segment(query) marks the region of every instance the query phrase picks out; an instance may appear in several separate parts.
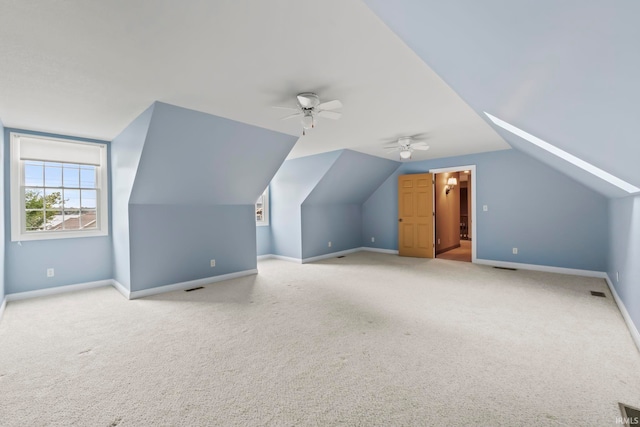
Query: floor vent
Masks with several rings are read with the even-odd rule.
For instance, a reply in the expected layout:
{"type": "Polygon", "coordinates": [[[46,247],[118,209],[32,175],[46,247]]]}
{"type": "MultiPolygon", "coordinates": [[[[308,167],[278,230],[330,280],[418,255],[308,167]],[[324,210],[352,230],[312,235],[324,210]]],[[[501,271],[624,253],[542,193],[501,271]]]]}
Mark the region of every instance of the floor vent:
{"type": "Polygon", "coordinates": [[[514,268],[502,267],[494,266],[493,268],[497,269],[513,271],[517,271],[518,270],[514,268]]]}
{"type": "Polygon", "coordinates": [[[345,257],[343,254],[342,256],[338,256],[337,258],[344,258],[345,257]]]}
{"type": "Polygon", "coordinates": [[[192,288],[190,289],[186,289],[185,292],[189,292],[201,289],[203,289],[205,288],[201,286],[199,287],[192,288]]]}
{"type": "Polygon", "coordinates": [[[606,297],[606,296],[603,292],[597,291],[590,291],[590,292],[592,296],[601,297],[606,297]]]}
{"type": "Polygon", "coordinates": [[[626,405],[622,403],[619,403],[620,410],[622,415],[621,423],[616,422],[616,424],[628,427],[636,426],[640,426],[640,409],[626,405]]]}

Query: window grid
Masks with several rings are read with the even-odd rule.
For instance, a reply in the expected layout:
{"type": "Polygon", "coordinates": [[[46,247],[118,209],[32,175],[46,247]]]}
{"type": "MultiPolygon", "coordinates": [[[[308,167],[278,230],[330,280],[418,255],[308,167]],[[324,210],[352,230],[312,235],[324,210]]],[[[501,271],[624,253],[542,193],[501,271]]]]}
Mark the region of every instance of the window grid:
{"type": "Polygon", "coordinates": [[[23,193],[25,204],[25,232],[79,230],[96,229],[98,222],[98,205],[97,170],[95,166],[70,163],[62,163],[42,161],[24,161],[25,183],[23,193]]]}

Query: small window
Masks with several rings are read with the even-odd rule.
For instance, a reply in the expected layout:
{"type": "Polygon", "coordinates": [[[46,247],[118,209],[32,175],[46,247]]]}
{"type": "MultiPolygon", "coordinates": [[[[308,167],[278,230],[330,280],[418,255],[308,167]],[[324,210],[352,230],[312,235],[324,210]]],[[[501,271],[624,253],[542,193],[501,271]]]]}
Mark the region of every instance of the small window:
{"type": "Polygon", "coordinates": [[[33,240],[104,235],[108,234],[107,150],[105,144],[79,142],[11,133],[11,219],[12,241],[33,240]]]}
{"type": "Polygon", "coordinates": [[[269,225],[269,187],[262,193],[255,205],[256,215],[256,224],[259,226],[265,226],[269,225]]]}

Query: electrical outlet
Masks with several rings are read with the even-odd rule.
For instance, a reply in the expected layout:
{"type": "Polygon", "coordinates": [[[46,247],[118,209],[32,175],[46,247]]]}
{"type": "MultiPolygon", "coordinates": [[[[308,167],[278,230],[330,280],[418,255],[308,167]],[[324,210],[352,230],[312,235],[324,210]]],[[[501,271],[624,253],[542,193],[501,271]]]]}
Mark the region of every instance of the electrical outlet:
{"type": "Polygon", "coordinates": [[[328,247],[332,247],[332,243],[330,240],[328,243],[328,247]]]}
{"type": "Polygon", "coordinates": [[[371,237],[371,242],[375,242],[375,237],[371,237]]]}
{"type": "Polygon", "coordinates": [[[437,244],[440,245],[441,241],[440,243],[440,238],[437,239],[437,244]]]}
{"type": "Polygon", "coordinates": [[[483,205],[483,211],[486,211],[484,212],[488,211],[488,205],[483,205]]]}
{"type": "Polygon", "coordinates": [[[518,254],[518,248],[513,248],[512,251],[513,254],[518,254]]]}
{"type": "Polygon", "coordinates": [[[54,277],[54,268],[48,268],[46,271],[47,276],[48,278],[53,277],[54,277]]]}
{"type": "Polygon", "coordinates": [[[216,262],[215,259],[212,259],[210,262],[210,267],[214,267],[216,266],[216,262]]]}

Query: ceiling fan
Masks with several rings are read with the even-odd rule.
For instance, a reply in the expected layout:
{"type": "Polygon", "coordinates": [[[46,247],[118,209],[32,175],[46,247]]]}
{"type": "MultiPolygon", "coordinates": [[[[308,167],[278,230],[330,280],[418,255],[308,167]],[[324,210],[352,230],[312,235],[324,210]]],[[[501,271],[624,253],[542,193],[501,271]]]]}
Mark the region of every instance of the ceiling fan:
{"type": "Polygon", "coordinates": [[[392,151],[399,150],[400,160],[407,160],[411,159],[411,155],[414,150],[426,151],[430,148],[424,140],[427,134],[417,134],[410,136],[402,136],[393,141],[391,144],[384,147],[388,150],[392,151]]]}
{"type": "Polygon", "coordinates": [[[315,127],[316,117],[328,118],[335,120],[339,119],[343,113],[334,110],[342,108],[342,103],[338,100],[334,100],[321,103],[317,94],[310,92],[304,92],[296,95],[297,108],[289,107],[273,107],[276,108],[297,111],[281,119],[284,120],[295,118],[300,118],[303,129],[303,135],[305,135],[307,130],[315,127]]]}

